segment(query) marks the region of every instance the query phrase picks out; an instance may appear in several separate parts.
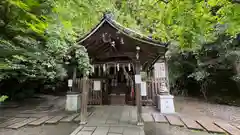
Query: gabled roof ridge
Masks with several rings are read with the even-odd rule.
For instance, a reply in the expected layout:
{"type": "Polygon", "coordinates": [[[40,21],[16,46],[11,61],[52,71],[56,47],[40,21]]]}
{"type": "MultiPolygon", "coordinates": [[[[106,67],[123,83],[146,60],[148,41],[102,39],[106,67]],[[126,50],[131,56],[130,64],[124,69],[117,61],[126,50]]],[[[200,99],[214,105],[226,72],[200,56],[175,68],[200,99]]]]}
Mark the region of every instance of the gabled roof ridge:
{"type": "Polygon", "coordinates": [[[90,33],[87,34],[77,42],[81,43],[85,41],[87,39],[93,34],[106,22],[114,28],[119,31],[123,34],[135,40],[149,44],[158,46],[165,47],[169,44],[165,43],[162,43],[152,39],[145,35],[141,33],[135,31],[131,29],[124,26],[118,22],[113,19],[111,15],[105,14],[103,18],[104,19],[101,19],[100,23],[97,24],[95,28],[92,29],[90,33]]]}

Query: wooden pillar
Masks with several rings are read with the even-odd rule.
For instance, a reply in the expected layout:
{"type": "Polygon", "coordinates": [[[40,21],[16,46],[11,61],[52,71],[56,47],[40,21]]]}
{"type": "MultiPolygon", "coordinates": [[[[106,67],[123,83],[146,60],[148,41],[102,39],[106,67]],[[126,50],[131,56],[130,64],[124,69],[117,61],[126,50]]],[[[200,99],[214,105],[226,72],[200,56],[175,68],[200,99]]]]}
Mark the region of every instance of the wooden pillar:
{"type": "Polygon", "coordinates": [[[169,70],[167,61],[165,56],[164,56],[165,69],[166,79],[165,78],[166,82],[167,87],[166,85],[168,91],[167,91],[169,95],[170,93],[170,89],[169,76],[169,70]]]}
{"type": "Polygon", "coordinates": [[[87,76],[84,76],[82,80],[82,89],[81,104],[81,115],[80,113],[81,117],[81,121],[80,124],[83,125],[87,124],[87,110],[88,100],[87,96],[88,98],[89,85],[89,81],[87,76]]]}
{"type": "Polygon", "coordinates": [[[140,47],[137,46],[136,49],[137,50],[136,55],[136,61],[135,66],[136,74],[135,76],[137,77],[135,77],[136,97],[137,113],[137,125],[141,125],[139,126],[143,125],[142,117],[141,116],[142,112],[142,108],[141,95],[141,81],[139,82],[140,81],[136,78],[140,77],[140,65],[141,67],[140,63],[139,56],[140,47]]]}

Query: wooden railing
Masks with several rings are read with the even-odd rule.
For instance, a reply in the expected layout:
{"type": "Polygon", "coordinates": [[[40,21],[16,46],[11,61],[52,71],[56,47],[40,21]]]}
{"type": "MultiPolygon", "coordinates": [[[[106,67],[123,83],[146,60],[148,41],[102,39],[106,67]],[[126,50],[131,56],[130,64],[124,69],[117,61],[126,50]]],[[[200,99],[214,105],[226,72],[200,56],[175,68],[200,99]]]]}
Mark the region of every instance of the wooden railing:
{"type": "Polygon", "coordinates": [[[161,87],[161,83],[164,81],[161,79],[149,79],[146,81],[146,85],[147,89],[146,87],[147,92],[147,96],[142,96],[142,101],[143,105],[158,105],[155,103],[157,103],[156,99],[158,94],[160,94],[161,87]]]}
{"type": "MultiPolygon", "coordinates": [[[[102,103],[102,90],[98,91],[93,90],[93,81],[92,79],[88,79],[87,82],[88,88],[87,86],[88,90],[88,94],[87,99],[89,105],[101,105],[102,103]]],[[[76,86],[79,92],[82,93],[83,84],[83,80],[79,78],[77,79],[76,80],[76,86]]]]}

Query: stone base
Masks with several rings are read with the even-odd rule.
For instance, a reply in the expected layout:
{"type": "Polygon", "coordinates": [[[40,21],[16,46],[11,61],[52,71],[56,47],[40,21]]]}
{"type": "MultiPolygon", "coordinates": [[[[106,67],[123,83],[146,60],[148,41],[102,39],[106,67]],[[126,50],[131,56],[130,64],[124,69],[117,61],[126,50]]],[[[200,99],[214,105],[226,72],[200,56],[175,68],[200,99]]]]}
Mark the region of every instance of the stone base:
{"type": "Polygon", "coordinates": [[[137,126],[144,126],[144,123],[142,122],[137,122],[137,126]]]}
{"type": "Polygon", "coordinates": [[[157,106],[161,113],[175,113],[174,100],[174,96],[170,95],[158,95],[157,98],[157,103],[158,101],[157,105],[159,106],[157,106]]]}
{"type": "Polygon", "coordinates": [[[68,111],[78,112],[80,109],[81,97],[79,93],[67,93],[66,99],[66,103],[65,110],[68,111]]]}

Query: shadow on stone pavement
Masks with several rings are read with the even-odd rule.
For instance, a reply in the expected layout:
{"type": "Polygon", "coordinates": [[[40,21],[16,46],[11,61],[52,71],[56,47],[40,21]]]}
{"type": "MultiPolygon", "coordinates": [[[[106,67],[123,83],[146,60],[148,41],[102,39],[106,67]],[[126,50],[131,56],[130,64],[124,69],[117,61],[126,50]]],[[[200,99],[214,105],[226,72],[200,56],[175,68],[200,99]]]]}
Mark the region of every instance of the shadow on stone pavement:
{"type": "Polygon", "coordinates": [[[219,134],[213,134],[203,131],[197,131],[186,129],[188,128],[180,127],[172,126],[168,124],[160,123],[145,123],[144,126],[145,135],[221,135],[219,134]]]}

